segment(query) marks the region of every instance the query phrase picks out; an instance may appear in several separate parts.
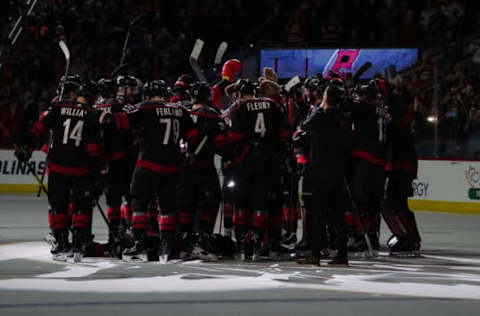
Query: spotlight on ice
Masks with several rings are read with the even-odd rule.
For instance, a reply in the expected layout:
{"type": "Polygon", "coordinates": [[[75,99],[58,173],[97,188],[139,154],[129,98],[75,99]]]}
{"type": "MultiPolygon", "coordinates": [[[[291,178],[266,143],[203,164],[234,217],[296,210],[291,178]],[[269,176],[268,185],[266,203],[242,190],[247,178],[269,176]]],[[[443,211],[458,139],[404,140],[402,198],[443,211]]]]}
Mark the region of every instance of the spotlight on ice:
{"type": "Polygon", "coordinates": [[[235,182],[232,180],[228,182],[227,185],[228,188],[233,188],[235,186],[235,182]]]}
{"type": "Polygon", "coordinates": [[[428,118],[427,116],[427,121],[431,123],[433,123],[437,121],[437,117],[435,116],[429,116],[428,118]]]}

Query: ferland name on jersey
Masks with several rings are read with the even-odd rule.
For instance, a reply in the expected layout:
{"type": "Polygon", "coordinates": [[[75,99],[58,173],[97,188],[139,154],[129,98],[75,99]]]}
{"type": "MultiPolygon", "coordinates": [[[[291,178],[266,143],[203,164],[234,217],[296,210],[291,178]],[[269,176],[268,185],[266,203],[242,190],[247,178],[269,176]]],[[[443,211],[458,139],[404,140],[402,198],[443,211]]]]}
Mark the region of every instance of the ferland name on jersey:
{"type": "Polygon", "coordinates": [[[267,110],[270,109],[270,102],[260,101],[258,102],[250,102],[246,103],[247,109],[249,111],[263,110],[267,110]]]}
{"type": "Polygon", "coordinates": [[[182,117],[183,113],[181,109],[179,108],[161,107],[157,108],[156,107],[156,112],[157,116],[173,116],[182,117]]]}

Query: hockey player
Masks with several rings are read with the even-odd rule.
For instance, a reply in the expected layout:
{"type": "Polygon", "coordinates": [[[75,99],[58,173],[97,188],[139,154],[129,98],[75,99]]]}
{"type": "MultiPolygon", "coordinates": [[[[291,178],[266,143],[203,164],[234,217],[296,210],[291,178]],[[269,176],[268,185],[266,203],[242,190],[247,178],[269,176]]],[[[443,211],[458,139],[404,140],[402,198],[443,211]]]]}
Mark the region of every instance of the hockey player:
{"type": "MultiPolygon", "coordinates": [[[[131,176],[131,170],[128,166],[127,157],[127,153],[129,150],[131,136],[128,131],[119,131],[109,126],[102,126],[102,139],[104,146],[105,157],[108,164],[108,172],[106,176],[106,190],[107,216],[110,225],[109,242],[112,251],[115,256],[121,256],[122,248],[114,237],[120,233],[121,213],[122,198],[127,198],[131,176]]],[[[95,109],[101,112],[114,113],[122,113],[126,111],[128,106],[116,98],[118,88],[115,80],[102,78],[98,83],[100,98],[95,105],[95,109]]]]}
{"type": "Polygon", "coordinates": [[[214,164],[214,154],[227,147],[227,140],[226,127],[218,111],[210,106],[211,97],[210,88],[207,83],[201,82],[191,84],[190,91],[192,98],[192,106],[190,113],[199,133],[198,142],[192,145],[193,156],[189,157],[189,162],[181,181],[179,196],[180,209],[178,222],[180,231],[192,237],[192,256],[206,260],[216,260],[217,256],[208,241],[213,230],[221,199],[220,183],[214,164]]]}
{"type": "Polygon", "coordinates": [[[75,99],[55,100],[51,105],[47,114],[37,122],[30,129],[22,138],[23,150],[16,150],[16,156],[21,161],[26,161],[30,158],[26,154],[48,131],[52,131],[52,139],[48,155],[48,164],[49,174],[48,183],[49,191],[48,198],[50,206],[48,218],[50,227],[56,240],[51,250],[54,260],[65,261],[69,255],[68,236],[70,225],[69,218],[67,214],[70,200],[72,200],[74,206],[73,223],[73,253],[75,262],[81,261],[85,251],[85,244],[90,238],[90,233],[93,199],[93,182],[95,174],[99,173],[103,164],[97,123],[92,114],[93,110],[91,106],[96,98],[97,91],[95,83],[88,81],[81,84],[72,96],[77,95],[75,99]]]}
{"type": "Polygon", "coordinates": [[[359,86],[354,93],[355,101],[348,106],[353,126],[353,144],[352,155],[354,160],[351,172],[350,185],[352,196],[360,217],[355,219],[357,233],[349,242],[349,251],[360,252],[367,250],[367,243],[360,232],[362,227],[368,235],[374,251],[379,249],[379,229],[380,225],[379,202],[383,195],[384,177],[384,169],[386,161],[386,135],[387,127],[390,121],[390,115],[383,101],[382,96],[385,92],[383,80],[375,79],[365,86],[359,86]]]}
{"type": "MultiPolygon", "coordinates": [[[[141,81],[133,76],[118,76],[115,81],[118,87],[116,96],[116,100],[123,105],[123,110],[128,111],[133,109],[136,103],[140,102],[141,92],[141,81]]],[[[130,132],[125,135],[125,131],[120,133],[125,136],[129,134],[129,138],[127,142],[127,147],[125,160],[126,168],[124,172],[128,176],[127,183],[130,183],[138,155],[138,150],[139,132],[137,131],[130,132]]],[[[124,231],[131,231],[132,219],[131,198],[129,194],[127,194],[125,202],[120,206],[121,230],[124,231]]]]}
{"type": "Polygon", "coordinates": [[[413,119],[413,110],[406,102],[406,100],[398,100],[389,95],[390,110],[392,115],[392,121],[388,128],[387,139],[387,162],[385,166],[386,175],[387,175],[385,186],[385,198],[380,201],[381,212],[385,221],[392,232],[393,236],[389,238],[387,245],[392,255],[418,255],[419,253],[421,239],[418,230],[414,213],[409,209],[407,201],[409,197],[413,195],[412,188],[412,181],[416,178],[418,165],[413,135],[411,129],[411,123],[413,119]]]}
{"type": "Polygon", "coordinates": [[[186,103],[190,103],[191,96],[189,91],[190,87],[190,86],[194,81],[194,80],[191,76],[187,74],[182,74],[177,80],[174,84],[173,89],[173,95],[170,97],[169,102],[173,103],[177,103],[178,102],[181,104],[186,103]]]}
{"type": "Polygon", "coordinates": [[[245,260],[245,244],[248,232],[250,218],[252,214],[252,229],[253,251],[252,260],[259,260],[261,245],[267,225],[268,213],[268,196],[272,194],[272,183],[277,175],[273,173],[271,162],[280,146],[288,140],[289,136],[285,118],[280,105],[268,98],[254,98],[255,88],[252,82],[247,79],[241,79],[226,88],[227,95],[233,96],[238,100],[228,109],[227,114],[231,121],[231,128],[228,133],[228,139],[237,146],[234,162],[235,166],[235,194],[236,198],[235,205],[234,222],[238,256],[239,260],[245,260]]]}
{"type": "Polygon", "coordinates": [[[132,229],[135,242],[134,246],[124,251],[122,257],[126,261],[137,261],[144,262],[148,260],[147,252],[145,243],[147,231],[150,227],[149,217],[147,213],[150,201],[157,195],[161,209],[158,221],[161,238],[159,253],[161,261],[167,261],[171,252],[176,232],[177,219],[176,212],[176,185],[183,168],[182,163],[183,159],[179,144],[181,138],[188,143],[195,142],[198,133],[187,110],[177,105],[167,103],[168,91],[164,80],[155,80],[144,85],[143,93],[145,100],[135,106],[133,110],[127,113],[116,113],[112,117],[108,114],[102,115],[101,123],[113,122],[117,129],[124,130],[143,128],[141,136],[138,160],[134,171],[131,185],[132,207],[132,229]]]}
{"type": "MultiPolygon", "coordinates": [[[[269,211],[268,222],[268,250],[267,248],[270,259],[277,259],[290,251],[282,246],[282,227],[284,232],[283,238],[287,243],[295,245],[296,241],[296,226],[294,233],[291,221],[296,214],[296,199],[293,193],[297,191],[292,187],[295,182],[292,178],[293,174],[293,165],[291,151],[288,143],[284,146],[278,148],[271,163],[272,173],[280,176],[272,178],[268,207],[269,211]]],[[[293,113],[289,112],[285,101],[281,93],[281,88],[277,81],[277,75],[273,69],[266,66],[263,70],[263,76],[258,79],[259,83],[256,91],[258,97],[263,97],[271,99],[281,106],[284,113],[293,115],[293,113]]],[[[288,131],[292,131],[293,122],[288,121],[288,131]]]]}

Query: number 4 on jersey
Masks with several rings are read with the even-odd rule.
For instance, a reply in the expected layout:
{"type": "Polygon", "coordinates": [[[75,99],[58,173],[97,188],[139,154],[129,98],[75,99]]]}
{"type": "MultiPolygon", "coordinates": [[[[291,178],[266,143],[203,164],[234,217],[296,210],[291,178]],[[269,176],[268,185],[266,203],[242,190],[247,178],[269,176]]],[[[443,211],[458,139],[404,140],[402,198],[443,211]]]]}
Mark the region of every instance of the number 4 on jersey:
{"type": "Polygon", "coordinates": [[[264,116],[263,112],[259,112],[257,115],[256,121],[255,125],[254,130],[255,133],[260,134],[261,137],[264,137],[266,132],[266,129],[264,116]]]}

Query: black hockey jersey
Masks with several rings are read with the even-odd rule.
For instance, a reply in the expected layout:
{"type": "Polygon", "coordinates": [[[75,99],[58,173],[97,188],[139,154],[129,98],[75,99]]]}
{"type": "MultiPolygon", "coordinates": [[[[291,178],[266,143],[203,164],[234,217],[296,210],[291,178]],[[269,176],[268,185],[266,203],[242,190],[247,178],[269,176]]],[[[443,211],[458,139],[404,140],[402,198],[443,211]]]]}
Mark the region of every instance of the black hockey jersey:
{"type": "MultiPolygon", "coordinates": [[[[104,125],[102,128],[102,138],[104,146],[105,156],[106,160],[109,161],[117,160],[126,158],[128,150],[130,149],[131,141],[130,131],[118,130],[109,125],[104,125]]],[[[112,113],[122,113],[128,111],[132,106],[126,104],[115,98],[108,98],[110,99],[105,99],[95,104],[95,109],[98,111],[112,113]]]]}
{"type": "Polygon", "coordinates": [[[190,114],[197,128],[199,136],[197,142],[193,145],[192,152],[199,146],[203,146],[196,156],[191,167],[192,170],[214,167],[213,161],[215,152],[223,156],[225,148],[228,146],[226,125],[220,113],[216,109],[206,106],[194,110],[190,110],[190,114]]]}
{"type": "Polygon", "coordinates": [[[390,115],[386,107],[379,103],[366,100],[362,100],[354,102],[349,106],[349,110],[353,126],[353,144],[352,155],[357,158],[365,160],[375,165],[384,166],[386,162],[386,139],[387,127],[390,121],[390,115]]]}
{"type": "Polygon", "coordinates": [[[183,156],[180,150],[180,138],[189,143],[195,142],[198,136],[198,132],[187,110],[177,105],[159,101],[147,101],[137,104],[131,112],[113,114],[114,122],[117,129],[128,130],[139,128],[143,128],[139,146],[139,156],[136,165],[158,173],[178,173],[182,171],[183,167],[183,156]]]}
{"type": "Polygon", "coordinates": [[[82,175],[91,172],[94,166],[99,164],[103,161],[100,143],[99,126],[93,114],[94,110],[88,106],[76,102],[72,100],[65,100],[61,101],[55,100],[48,109],[48,113],[32,126],[26,136],[25,141],[27,145],[32,146],[39,140],[43,140],[48,131],[51,130],[51,138],[50,147],[48,151],[48,166],[49,170],[58,173],[72,175],[82,175]]]}
{"type": "Polygon", "coordinates": [[[407,173],[414,177],[418,176],[417,175],[418,161],[415,146],[414,136],[411,130],[411,126],[414,116],[413,109],[409,106],[401,102],[397,102],[391,106],[392,121],[388,128],[387,141],[387,162],[385,166],[385,171],[390,172],[400,172],[407,173]]]}
{"type": "Polygon", "coordinates": [[[287,121],[281,106],[269,98],[254,98],[236,102],[229,108],[225,114],[229,116],[231,123],[231,127],[228,133],[228,137],[229,141],[241,147],[241,152],[237,154],[236,160],[240,161],[244,159],[250,149],[253,148],[257,151],[262,151],[267,155],[273,155],[278,148],[277,146],[288,141],[290,137],[287,121]]]}

